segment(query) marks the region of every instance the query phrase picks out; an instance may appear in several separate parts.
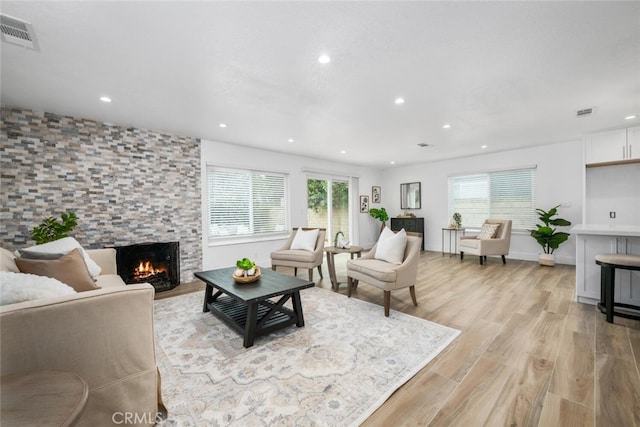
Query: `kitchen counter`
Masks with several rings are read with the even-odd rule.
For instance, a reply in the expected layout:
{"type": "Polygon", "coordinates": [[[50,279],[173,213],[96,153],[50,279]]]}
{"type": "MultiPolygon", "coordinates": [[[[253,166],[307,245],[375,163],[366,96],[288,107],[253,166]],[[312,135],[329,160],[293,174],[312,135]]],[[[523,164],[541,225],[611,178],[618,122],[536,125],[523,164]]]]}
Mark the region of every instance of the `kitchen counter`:
{"type": "MultiPolygon", "coordinates": [[[[576,236],[576,300],[583,303],[594,304],[600,301],[600,281],[601,277],[600,266],[595,263],[595,256],[599,254],[615,254],[640,255],[640,226],[632,225],[584,224],[571,227],[570,232],[576,236]]],[[[636,305],[640,305],[640,271],[625,271],[617,270],[616,274],[615,301],[636,305]]]]}
{"type": "Polygon", "coordinates": [[[595,235],[612,236],[635,237],[640,237],[640,226],[636,225],[618,225],[596,224],[580,224],[571,228],[570,232],[577,235],[595,235]]]}

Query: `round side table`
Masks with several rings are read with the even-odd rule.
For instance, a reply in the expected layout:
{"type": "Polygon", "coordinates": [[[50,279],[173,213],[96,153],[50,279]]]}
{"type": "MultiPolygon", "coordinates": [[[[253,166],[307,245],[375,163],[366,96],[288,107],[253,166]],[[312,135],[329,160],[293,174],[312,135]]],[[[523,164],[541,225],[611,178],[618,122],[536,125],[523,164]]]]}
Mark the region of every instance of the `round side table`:
{"type": "Polygon", "coordinates": [[[334,258],[335,254],[342,253],[349,253],[352,260],[354,257],[354,255],[361,256],[363,248],[359,246],[353,245],[347,248],[339,248],[334,246],[326,247],[324,249],[326,253],[327,259],[327,265],[329,273],[332,286],[333,289],[338,290],[340,282],[337,279],[335,269],[335,262],[334,258]]]}

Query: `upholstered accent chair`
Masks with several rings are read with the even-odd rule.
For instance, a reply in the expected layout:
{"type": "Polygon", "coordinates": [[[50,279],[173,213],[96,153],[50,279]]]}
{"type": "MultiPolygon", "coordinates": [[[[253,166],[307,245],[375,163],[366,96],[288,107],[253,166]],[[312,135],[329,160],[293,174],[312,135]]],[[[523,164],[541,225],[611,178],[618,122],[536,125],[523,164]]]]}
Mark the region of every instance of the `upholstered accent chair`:
{"type": "Polygon", "coordinates": [[[481,265],[486,262],[487,256],[501,256],[503,263],[506,264],[505,256],[509,254],[512,225],[512,220],[486,219],[482,227],[480,234],[471,236],[461,236],[459,243],[461,261],[463,260],[465,253],[479,256],[479,261],[481,265]]]}
{"type": "Polygon", "coordinates": [[[396,264],[375,258],[380,241],[368,252],[364,254],[359,258],[347,261],[348,290],[348,296],[351,297],[352,289],[357,287],[360,281],[384,290],[384,314],[388,318],[390,309],[390,291],[405,288],[409,289],[413,304],[417,305],[415,287],[422,241],[422,233],[407,232],[407,238],[401,263],[396,264]]]}
{"type": "Polygon", "coordinates": [[[320,277],[323,278],[322,267],[326,229],[322,228],[299,228],[293,230],[284,246],[277,250],[271,253],[271,258],[272,270],[275,271],[277,266],[293,267],[296,277],[298,268],[304,268],[309,270],[309,280],[313,282],[313,269],[317,267],[320,277]],[[317,229],[317,237],[310,241],[308,232],[316,233],[313,231],[317,229]],[[299,230],[303,231],[296,240],[299,230]],[[304,234],[307,238],[301,239],[304,234]]]}

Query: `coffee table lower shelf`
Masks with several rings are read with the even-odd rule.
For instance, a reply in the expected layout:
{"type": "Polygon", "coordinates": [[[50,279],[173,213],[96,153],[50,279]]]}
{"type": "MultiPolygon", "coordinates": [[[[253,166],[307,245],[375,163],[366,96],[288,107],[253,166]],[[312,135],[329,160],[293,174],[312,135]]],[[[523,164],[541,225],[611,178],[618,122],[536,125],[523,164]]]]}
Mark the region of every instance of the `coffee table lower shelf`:
{"type": "Polygon", "coordinates": [[[298,317],[294,311],[281,305],[289,299],[290,295],[285,295],[276,304],[270,300],[265,300],[254,303],[248,305],[231,297],[227,296],[217,298],[213,301],[207,303],[207,308],[244,337],[244,347],[250,347],[253,343],[255,337],[267,334],[291,325],[298,324],[298,317]],[[249,312],[250,310],[255,310],[255,314],[249,312]]]}

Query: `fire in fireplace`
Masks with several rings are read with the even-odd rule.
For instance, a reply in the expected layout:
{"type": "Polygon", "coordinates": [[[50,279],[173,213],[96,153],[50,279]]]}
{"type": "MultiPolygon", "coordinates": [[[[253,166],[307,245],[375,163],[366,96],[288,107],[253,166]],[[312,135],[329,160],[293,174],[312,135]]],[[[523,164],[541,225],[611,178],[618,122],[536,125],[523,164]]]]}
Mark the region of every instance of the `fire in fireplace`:
{"type": "Polygon", "coordinates": [[[142,283],[149,283],[154,286],[157,292],[172,289],[180,283],[179,254],[179,242],[162,242],[160,243],[145,243],[116,247],[116,256],[118,268],[118,273],[127,284],[142,283]]]}

